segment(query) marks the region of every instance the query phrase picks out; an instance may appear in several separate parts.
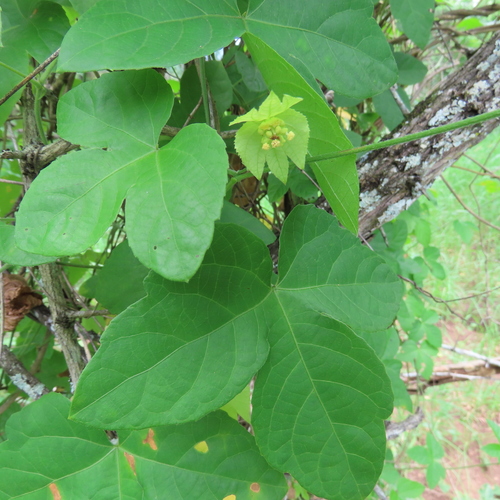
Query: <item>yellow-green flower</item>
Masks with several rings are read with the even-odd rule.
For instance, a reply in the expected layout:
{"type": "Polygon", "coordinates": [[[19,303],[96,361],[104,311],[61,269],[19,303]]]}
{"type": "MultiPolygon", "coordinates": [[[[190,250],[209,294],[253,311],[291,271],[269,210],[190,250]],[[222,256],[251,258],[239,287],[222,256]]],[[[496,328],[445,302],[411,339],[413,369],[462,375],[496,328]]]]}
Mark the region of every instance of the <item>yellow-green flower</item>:
{"type": "Polygon", "coordinates": [[[289,108],[303,100],[289,95],[284,95],[282,100],[273,91],[258,109],[254,109],[234,120],[231,124],[245,122],[236,134],[235,143],[236,149],[246,167],[258,178],[262,176],[266,162],[271,172],[275,174],[283,183],[287,182],[289,166],[288,157],[298,168],[304,168],[309,136],[309,129],[306,117],[302,114],[289,108]]]}

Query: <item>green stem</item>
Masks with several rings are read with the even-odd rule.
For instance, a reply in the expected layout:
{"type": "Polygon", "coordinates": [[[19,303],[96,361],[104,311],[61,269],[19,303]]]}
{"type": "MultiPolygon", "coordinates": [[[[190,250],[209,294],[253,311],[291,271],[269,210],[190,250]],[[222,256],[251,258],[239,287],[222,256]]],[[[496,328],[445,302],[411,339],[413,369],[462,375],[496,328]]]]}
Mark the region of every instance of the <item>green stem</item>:
{"type": "MultiPolygon", "coordinates": [[[[2,67],[18,75],[23,78],[27,77],[26,76],[24,73],[5,63],[1,61],[0,62],[0,67],[2,67]]],[[[34,81],[34,85],[38,87],[42,87],[41,86],[38,81],[34,81]]]]}
{"type": "Polygon", "coordinates": [[[255,175],[251,172],[246,171],[245,173],[239,175],[236,175],[229,180],[226,186],[226,192],[228,192],[232,189],[234,185],[243,180],[254,176],[255,175]]]}
{"type": "Polygon", "coordinates": [[[315,156],[306,157],[306,162],[311,163],[336,158],[353,154],[357,154],[364,153],[397,145],[406,143],[424,138],[473,125],[495,118],[500,117],[500,110],[485,113],[453,123],[433,128],[420,132],[384,141],[377,143],[349,149],[324,154],[315,156]]]}
{"type": "Polygon", "coordinates": [[[35,88],[34,97],[35,97],[34,108],[35,119],[40,138],[43,144],[47,145],[48,143],[45,134],[42,121],[41,101],[45,93],[45,89],[43,86],[41,91],[38,87],[35,88]]]}
{"type": "Polygon", "coordinates": [[[210,127],[210,116],[208,92],[207,87],[206,80],[205,61],[204,56],[195,60],[195,63],[200,81],[201,89],[203,104],[205,115],[206,122],[210,127]]]}

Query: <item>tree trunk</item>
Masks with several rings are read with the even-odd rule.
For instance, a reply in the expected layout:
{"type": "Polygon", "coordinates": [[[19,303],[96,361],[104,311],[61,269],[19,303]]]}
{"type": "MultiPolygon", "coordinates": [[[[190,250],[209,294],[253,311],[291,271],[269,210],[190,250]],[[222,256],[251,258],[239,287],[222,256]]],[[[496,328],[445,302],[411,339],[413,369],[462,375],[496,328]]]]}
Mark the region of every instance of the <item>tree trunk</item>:
{"type": "MultiPolygon", "coordinates": [[[[358,169],[360,180],[360,225],[359,234],[366,238],[374,229],[391,220],[408,207],[433,184],[435,180],[445,169],[453,164],[463,153],[486,137],[500,123],[499,119],[493,119],[471,127],[464,128],[405,144],[371,152],[358,160],[358,169]]],[[[475,52],[463,67],[444,80],[438,89],[424,101],[420,103],[398,130],[383,140],[398,137],[461,120],[500,108],[500,33],[496,35],[475,52]]]]}

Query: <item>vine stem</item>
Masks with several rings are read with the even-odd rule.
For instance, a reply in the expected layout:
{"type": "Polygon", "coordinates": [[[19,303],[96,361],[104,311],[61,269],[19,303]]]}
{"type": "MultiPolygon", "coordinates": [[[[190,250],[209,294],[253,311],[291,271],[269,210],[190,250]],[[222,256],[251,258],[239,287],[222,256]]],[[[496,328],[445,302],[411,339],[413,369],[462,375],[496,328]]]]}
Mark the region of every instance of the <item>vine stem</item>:
{"type": "MultiPolygon", "coordinates": [[[[38,74],[44,70],[48,65],[58,57],[60,49],[58,49],[43,62],[32,72],[28,75],[12,89],[2,98],[0,100],[0,106],[8,100],[14,94],[31,80],[38,74]]],[[[41,85],[37,82],[36,83],[37,85],[41,85]]]]}
{"type": "Polygon", "coordinates": [[[410,142],[450,131],[481,123],[488,120],[500,117],[500,109],[494,111],[485,113],[456,122],[441,126],[432,128],[424,131],[395,138],[377,143],[349,149],[313,156],[306,157],[306,162],[311,163],[336,158],[353,154],[359,154],[368,152],[410,142]]]}
{"type": "Polygon", "coordinates": [[[201,89],[204,110],[205,114],[206,122],[210,127],[210,118],[209,101],[207,85],[206,80],[205,61],[204,56],[195,60],[196,67],[200,81],[201,89]]]}

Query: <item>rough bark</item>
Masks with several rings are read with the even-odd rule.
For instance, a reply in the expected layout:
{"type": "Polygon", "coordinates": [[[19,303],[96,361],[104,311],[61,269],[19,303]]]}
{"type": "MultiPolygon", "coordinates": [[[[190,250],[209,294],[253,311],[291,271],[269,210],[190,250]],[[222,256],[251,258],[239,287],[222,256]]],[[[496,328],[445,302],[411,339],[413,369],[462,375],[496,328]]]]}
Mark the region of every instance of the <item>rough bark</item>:
{"type": "MultiPolygon", "coordinates": [[[[40,273],[52,318],[53,330],[60,344],[67,363],[73,388],[74,388],[85,365],[85,354],[78,342],[74,327],[75,320],[67,316],[68,309],[66,300],[60,270],[55,263],[39,265],[40,273]]],[[[53,150],[45,150],[40,140],[35,118],[35,110],[34,97],[29,83],[23,95],[24,113],[24,139],[25,147],[22,152],[26,154],[26,158],[20,160],[20,166],[24,178],[26,191],[45,164],[60,148],[53,145],[53,150]],[[45,160],[41,162],[41,155],[44,150],[47,154],[45,160]]],[[[60,152],[64,154],[71,149],[71,144],[64,141],[63,143],[59,143],[61,147],[60,152]]]]}
{"type": "Polygon", "coordinates": [[[24,392],[33,399],[37,399],[49,392],[48,388],[29,372],[11,351],[5,346],[3,346],[0,355],[0,366],[10,378],[13,384],[19,389],[24,392]]]}
{"type": "MultiPolygon", "coordinates": [[[[358,169],[360,180],[360,225],[359,234],[366,238],[374,229],[391,220],[408,207],[433,184],[436,178],[465,152],[483,139],[500,123],[500,119],[494,119],[475,126],[450,132],[429,138],[369,153],[359,160],[358,169]]],[[[500,107],[500,33],[496,35],[475,52],[462,68],[450,75],[434,93],[416,107],[403,125],[394,133],[383,140],[402,136],[465,119],[483,113],[496,110],[500,107]]]]}

